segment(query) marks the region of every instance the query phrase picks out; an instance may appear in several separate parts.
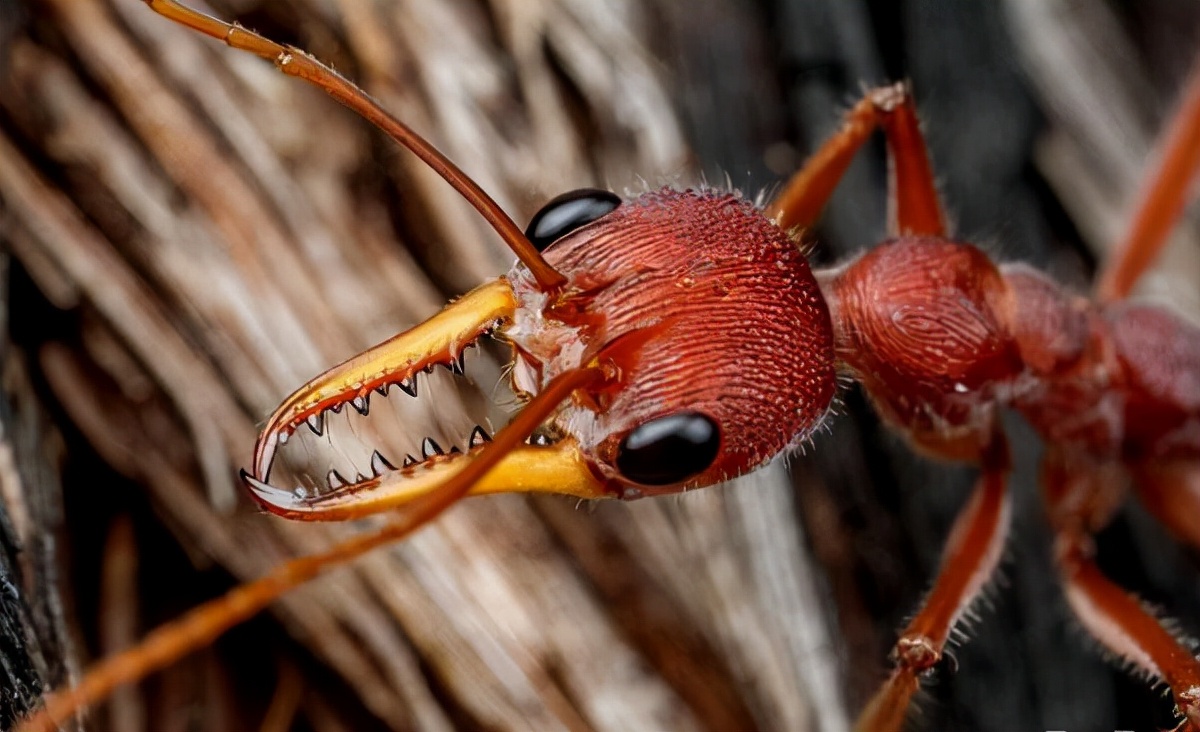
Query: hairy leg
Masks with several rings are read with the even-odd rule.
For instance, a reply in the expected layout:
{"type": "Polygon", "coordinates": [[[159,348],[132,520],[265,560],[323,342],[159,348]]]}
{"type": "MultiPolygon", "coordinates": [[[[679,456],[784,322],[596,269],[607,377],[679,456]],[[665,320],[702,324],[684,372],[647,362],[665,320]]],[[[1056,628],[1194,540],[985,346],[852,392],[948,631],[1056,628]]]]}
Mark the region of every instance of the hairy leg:
{"type": "Polygon", "coordinates": [[[927,148],[921,133],[914,103],[906,83],[872,89],[847,114],[842,126],[806,162],[769,206],[767,212],[782,228],[809,227],[816,221],[854,156],[876,130],[882,129],[886,139],[890,165],[889,234],[894,235],[921,235],[944,236],[945,219],[936,190],[927,148]]]}
{"type": "Polygon", "coordinates": [[[1051,448],[1043,461],[1042,482],[1051,523],[1055,531],[1055,557],[1070,606],[1087,631],[1108,649],[1148,677],[1161,680],[1169,686],[1182,720],[1179,731],[1200,732],[1200,664],[1187,646],[1174,636],[1145,607],[1141,601],[1106,578],[1095,565],[1092,533],[1106,522],[1120,500],[1121,491],[1113,486],[1123,478],[1121,465],[1098,465],[1085,456],[1067,455],[1064,450],[1051,448]]]}
{"type": "Polygon", "coordinates": [[[855,727],[861,732],[888,732],[901,729],[912,697],[919,687],[920,676],[940,661],[951,632],[991,577],[999,561],[1008,530],[1011,512],[1007,487],[1009,460],[1006,442],[998,431],[991,444],[984,452],[981,474],[975,491],[956,521],[946,546],[938,578],[920,610],[900,636],[892,652],[896,667],[889,678],[868,704],[855,727]]]}

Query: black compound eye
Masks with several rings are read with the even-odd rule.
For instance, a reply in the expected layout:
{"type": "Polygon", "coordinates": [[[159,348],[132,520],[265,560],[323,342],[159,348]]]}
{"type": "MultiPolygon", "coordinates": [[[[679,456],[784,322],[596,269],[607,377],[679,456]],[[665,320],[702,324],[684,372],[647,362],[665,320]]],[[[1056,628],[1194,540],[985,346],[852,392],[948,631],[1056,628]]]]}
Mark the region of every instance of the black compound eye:
{"type": "Polygon", "coordinates": [[[555,241],[577,229],[598,219],[616,209],[622,200],[612,192],[596,189],[580,189],[557,196],[542,207],[530,222],[525,231],[525,235],[540,253],[555,241]]]}
{"type": "Polygon", "coordinates": [[[710,417],[698,412],[680,412],[646,422],[636,427],[625,436],[618,448],[615,464],[623,477],[640,484],[657,486],[681,482],[706,470],[713,462],[719,450],[721,438],[719,427],[710,417]]]}

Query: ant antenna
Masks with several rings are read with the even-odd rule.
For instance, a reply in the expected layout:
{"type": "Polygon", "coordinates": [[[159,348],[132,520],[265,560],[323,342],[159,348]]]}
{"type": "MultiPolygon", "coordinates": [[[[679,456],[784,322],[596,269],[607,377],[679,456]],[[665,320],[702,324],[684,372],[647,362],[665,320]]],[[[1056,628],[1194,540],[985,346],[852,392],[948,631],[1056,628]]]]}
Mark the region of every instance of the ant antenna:
{"type": "Polygon", "coordinates": [[[280,71],[312,83],[342,104],[374,124],[392,139],[407,148],[447,182],[477,210],[529,270],[543,291],[551,292],[562,288],[567,280],[543,258],[516,224],[484,190],[445,156],[409,127],[386,111],[365,91],[300,49],[279,44],[243,27],[225,22],[184,6],[172,0],[145,0],[152,10],[173,21],[224,42],[231,47],[249,52],[273,62],[280,71]]]}

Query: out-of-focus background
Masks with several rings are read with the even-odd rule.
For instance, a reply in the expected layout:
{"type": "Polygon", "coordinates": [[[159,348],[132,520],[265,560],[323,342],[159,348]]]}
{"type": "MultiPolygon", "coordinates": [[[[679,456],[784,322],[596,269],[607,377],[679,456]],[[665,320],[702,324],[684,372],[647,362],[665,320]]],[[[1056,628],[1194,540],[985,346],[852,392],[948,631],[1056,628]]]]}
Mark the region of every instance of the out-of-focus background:
{"type": "MultiPolygon", "coordinates": [[[[92,658],[135,641],[150,628],[295,554],[310,553],[357,527],[288,524],[256,513],[235,482],[261,422],[281,397],[322,369],[434,312],[446,299],[506,270],[511,258],[466,204],[403,151],[316,91],[257,60],[166,22],[136,0],[0,0],[0,292],[4,293],[0,434],[0,728],[92,658]]],[[[843,730],[885,674],[889,644],[930,583],[950,521],[967,496],[971,471],[924,462],[876,424],[860,394],[848,390],[839,414],[800,456],[731,486],[629,505],[577,506],[569,499],[506,497],[469,500],[414,539],[301,591],[223,639],[95,711],[84,727],[119,730],[692,729],[843,730]]],[[[1172,1],[1091,3],[1015,0],[998,3],[671,0],[229,0],[213,12],[309,50],[349,75],[463,166],[522,224],[553,194],[592,184],[631,194],[657,185],[730,185],[752,195],[780,184],[869,84],[912,79],[943,192],[958,234],[1003,260],[1027,260],[1082,291],[1122,227],[1159,128],[1199,46],[1200,6],[1172,1]]],[[[1107,663],[1070,619],[1054,579],[1033,476],[1040,447],[1017,420],[1010,420],[1018,461],[1014,531],[1001,581],[967,643],[933,673],[910,725],[921,730],[1145,729],[1171,726],[1165,697],[1107,663]]],[[[1100,536],[1100,564],[1113,577],[1200,634],[1200,566],[1134,506],[1100,536]]],[[[886,206],[882,145],[873,145],[851,172],[815,236],[819,265],[849,256],[882,238],[886,206]]],[[[1200,306],[1200,250],[1194,225],[1180,236],[1142,293],[1195,318],[1200,306]]]]}

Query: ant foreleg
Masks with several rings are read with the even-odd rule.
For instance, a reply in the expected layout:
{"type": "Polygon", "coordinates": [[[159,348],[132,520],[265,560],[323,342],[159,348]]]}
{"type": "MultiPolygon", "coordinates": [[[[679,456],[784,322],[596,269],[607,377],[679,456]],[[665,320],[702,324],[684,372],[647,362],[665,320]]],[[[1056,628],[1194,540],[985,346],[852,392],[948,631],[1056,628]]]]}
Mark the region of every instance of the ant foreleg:
{"type": "Polygon", "coordinates": [[[792,177],[784,189],[768,207],[767,214],[783,228],[809,227],[816,221],[856,153],[878,128],[883,130],[888,147],[890,166],[890,196],[889,231],[891,235],[945,235],[946,225],[934,182],[926,144],[921,134],[914,104],[907,84],[900,83],[870,90],[847,114],[841,128],[826,141],[792,177]]]}
{"type": "Polygon", "coordinates": [[[1178,712],[1184,719],[1177,732],[1200,732],[1200,664],[1190,650],[1145,609],[1141,601],[1105,577],[1095,563],[1092,533],[1106,522],[1120,500],[1122,491],[1113,487],[1120,479],[1120,465],[1096,465],[1089,457],[1073,459],[1062,450],[1049,448],[1043,462],[1042,481],[1051,522],[1056,534],[1054,552],[1070,607],[1087,631],[1110,651],[1149,677],[1162,680],[1169,686],[1178,712]]]}
{"type": "Polygon", "coordinates": [[[991,577],[999,561],[1003,545],[1008,533],[1011,512],[1007,487],[1010,464],[1007,441],[995,427],[990,443],[983,452],[982,469],[977,488],[955,522],[945,549],[939,575],[923,606],[898,639],[892,653],[896,666],[890,677],[869,703],[856,724],[858,732],[889,732],[901,729],[912,697],[919,687],[920,677],[940,660],[951,632],[991,577]]]}

